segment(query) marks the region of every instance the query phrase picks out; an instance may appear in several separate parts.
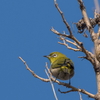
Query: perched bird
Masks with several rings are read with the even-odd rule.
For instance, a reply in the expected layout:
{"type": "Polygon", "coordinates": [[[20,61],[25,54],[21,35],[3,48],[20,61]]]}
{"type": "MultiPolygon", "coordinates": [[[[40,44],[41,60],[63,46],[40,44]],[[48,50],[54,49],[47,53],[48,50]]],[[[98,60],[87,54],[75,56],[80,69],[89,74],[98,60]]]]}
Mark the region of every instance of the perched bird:
{"type": "Polygon", "coordinates": [[[51,53],[47,56],[43,56],[46,57],[50,60],[51,65],[50,70],[53,76],[57,78],[58,79],[63,80],[67,80],[71,81],[69,80],[74,74],[74,65],[72,61],[63,54],[59,52],[53,52],[51,53]]]}

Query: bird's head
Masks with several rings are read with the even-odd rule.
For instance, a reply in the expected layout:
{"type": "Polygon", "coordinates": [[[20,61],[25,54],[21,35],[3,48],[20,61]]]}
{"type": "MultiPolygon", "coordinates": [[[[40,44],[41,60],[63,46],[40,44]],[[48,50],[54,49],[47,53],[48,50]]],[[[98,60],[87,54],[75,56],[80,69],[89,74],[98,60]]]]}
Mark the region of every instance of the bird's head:
{"type": "Polygon", "coordinates": [[[50,60],[51,64],[58,59],[63,57],[67,57],[65,55],[59,52],[53,52],[48,55],[43,57],[46,57],[50,60]]]}

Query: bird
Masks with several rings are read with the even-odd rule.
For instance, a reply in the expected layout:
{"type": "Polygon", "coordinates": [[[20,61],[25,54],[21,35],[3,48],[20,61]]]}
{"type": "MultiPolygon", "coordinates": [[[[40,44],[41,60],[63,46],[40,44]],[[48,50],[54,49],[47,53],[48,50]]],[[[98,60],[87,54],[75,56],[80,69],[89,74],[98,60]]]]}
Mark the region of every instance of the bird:
{"type": "Polygon", "coordinates": [[[70,80],[74,75],[74,65],[71,59],[70,59],[65,55],[59,52],[53,52],[48,55],[43,57],[45,57],[48,58],[50,62],[51,66],[50,67],[50,71],[53,76],[57,79],[64,80],[69,80],[69,84],[70,84],[70,80]]]}

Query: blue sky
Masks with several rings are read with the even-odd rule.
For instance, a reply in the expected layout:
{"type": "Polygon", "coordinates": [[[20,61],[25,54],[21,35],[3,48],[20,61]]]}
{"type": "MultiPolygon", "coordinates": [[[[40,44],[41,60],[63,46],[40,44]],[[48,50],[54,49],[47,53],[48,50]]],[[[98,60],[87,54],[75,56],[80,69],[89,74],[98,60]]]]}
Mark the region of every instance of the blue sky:
{"type": "MultiPolygon", "coordinates": [[[[75,67],[75,76],[71,79],[72,83],[71,84],[76,87],[84,89],[92,93],[96,94],[96,83],[95,74],[93,70],[92,66],[89,61],[83,60],[77,57],[85,54],[79,52],[75,52],[67,49],[66,47],[61,45],[57,43],[59,41],[58,36],[53,33],[49,30],[53,27],[60,32],[66,31],[67,34],[68,32],[61,18],[61,17],[54,5],[54,4],[53,0],[0,0],[0,54],[0,100],[41,100],[55,100],[52,91],[50,83],[42,82],[42,81],[38,79],[33,77],[30,72],[26,69],[24,65],[18,58],[20,56],[24,59],[32,70],[40,76],[46,78],[48,78],[47,77],[44,71],[45,67],[45,62],[48,62],[50,67],[50,64],[48,60],[42,56],[48,55],[48,54],[54,51],[58,51],[63,53],[73,60],[75,67]]],[[[62,11],[63,11],[66,18],[71,27],[73,22],[76,22],[82,18],[82,16],[77,0],[57,0],[62,11]]],[[[69,89],[54,83],[55,89],[59,100],[73,100],[74,97],[76,99],[74,100],[79,100],[79,96],[77,92],[75,92],[67,94],[62,94],[58,92],[58,88],[59,88],[63,91],[67,91],[69,89]]],[[[74,33],[73,33],[77,39],[84,43],[85,48],[90,51],[93,51],[93,44],[90,38],[89,34],[88,33],[89,38],[84,38],[82,34],[78,34],[74,24],[74,33]]],[[[84,0],[84,3],[86,7],[88,14],[88,16],[92,18],[93,16],[94,4],[93,0],[84,0]]],[[[90,98],[89,97],[82,94],[83,100],[87,100],[90,98]]],[[[65,81],[63,82],[67,82],[69,81],[65,81]]]]}

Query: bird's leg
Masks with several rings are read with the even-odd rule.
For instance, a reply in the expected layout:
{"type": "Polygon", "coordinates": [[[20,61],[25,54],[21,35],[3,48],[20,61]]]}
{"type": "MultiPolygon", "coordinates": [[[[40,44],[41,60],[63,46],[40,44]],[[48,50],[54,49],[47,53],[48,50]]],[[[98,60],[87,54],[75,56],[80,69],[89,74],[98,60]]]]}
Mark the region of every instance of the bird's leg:
{"type": "Polygon", "coordinates": [[[60,73],[58,73],[56,78],[55,79],[54,83],[56,81],[60,73]]]}
{"type": "Polygon", "coordinates": [[[69,85],[71,85],[70,73],[69,75],[68,73],[69,79],[69,85]]]}
{"type": "Polygon", "coordinates": [[[71,80],[69,78],[69,85],[71,85],[71,80]]]}

